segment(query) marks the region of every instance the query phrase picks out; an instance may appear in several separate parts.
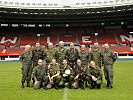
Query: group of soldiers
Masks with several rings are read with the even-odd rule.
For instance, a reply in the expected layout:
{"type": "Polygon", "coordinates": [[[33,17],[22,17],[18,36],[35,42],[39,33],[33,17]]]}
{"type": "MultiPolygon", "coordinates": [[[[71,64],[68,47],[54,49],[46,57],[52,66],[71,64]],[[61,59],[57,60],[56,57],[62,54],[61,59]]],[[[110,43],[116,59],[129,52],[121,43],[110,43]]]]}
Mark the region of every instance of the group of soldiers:
{"type": "Polygon", "coordinates": [[[39,43],[36,43],[35,49],[31,50],[31,45],[26,45],[25,50],[20,57],[20,60],[22,64],[22,88],[24,88],[24,84],[26,80],[27,84],[27,87],[30,87],[30,82],[32,78],[33,82],[33,85],[34,89],[38,89],[42,87],[47,90],[48,89],[54,88],[56,89],[63,88],[67,86],[71,89],[73,88],[75,89],[79,88],[83,89],[90,84],[90,89],[99,88],[101,88],[102,80],[102,66],[104,66],[104,73],[106,81],[107,81],[106,88],[110,89],[113,88],[113,75],[114,77],[113,65],[116,59],[116,57],[115,53],[110,50],[108,44],[104,44],[104,50],[100,50],[99,45],[98,43],[94,43],[93,48],[89,51],[91,52],[87,52],[86,47],[85,45],[81,45],[80,50],[79,52],[79,50],[75,48],[74,43],[70,43],[70,48],[68,49],[64,48],[64,42],[62,41],[59,42],[59,47],[55,49],[53,43],[48,43],[48,48],[44,50],[41,47],[39,43]],[[43,60],[47,61],[44,65],[43,60]]]}

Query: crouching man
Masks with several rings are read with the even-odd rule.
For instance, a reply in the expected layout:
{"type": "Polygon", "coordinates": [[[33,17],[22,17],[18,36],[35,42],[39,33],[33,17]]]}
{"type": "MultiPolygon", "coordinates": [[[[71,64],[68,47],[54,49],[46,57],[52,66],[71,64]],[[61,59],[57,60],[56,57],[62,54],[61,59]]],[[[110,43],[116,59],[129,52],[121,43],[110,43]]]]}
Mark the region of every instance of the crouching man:
{"type": "Polygon", "coordinates": [[[74,89],[76,89],[80,87],[81,89],[85,89],[84,86],[85,76],[86,68],[83,64],[82,66],[82,62],[79,58],[77,61],[77,63],[73,68],[73,74],[74,78],[73,83],[72,85],[74,89]]]}
{"type": "Polygon", "coordinates": [[[48,71],[49,83],[47,87],[47,88],[51,89],[49,88],[55,87],[55,89],[59,89],[59,85],[61,77],[60,74],[60,67],[58,63],[57,64],[55,59],[54,58],[48,66],[48,71]]]}
{"type": "Polygon", "coordinates": [[[91,85],[90,89],[94,89],[96,87],[97,88],[101,88],[102,80],[102,73],[100,68],[96,66],[95,62],[93,60],[92,62],[91,60],[90,65],[87,71],[87,78],[89,82],[91,85]]]}
{"type": "Polygon", "coordinates": [[[65,88],[65,83],[66,83],[70,84],[68,85],[71,90],[71,87],[73,78],[72,74],[73,72],[72,68],[67,64],[67,60],[63,60],[63,62],[61,63],[63,63],[60,68],[61,82],[60,82],[63,88],[64,86],[65,88]]]}
{"type": "Polygon", "coordinates": [[[40,59],[38,60],[38,64],[35,68],[34,66],[33,72],[33,76],[35,80],[34,87],[34,89],[38,89],[42,87],[44,82],[44,89],[47,89],[47,87],[46,87],[48,83],[47,69],[47,66],[42,63],[44,62],[40,59]]]}

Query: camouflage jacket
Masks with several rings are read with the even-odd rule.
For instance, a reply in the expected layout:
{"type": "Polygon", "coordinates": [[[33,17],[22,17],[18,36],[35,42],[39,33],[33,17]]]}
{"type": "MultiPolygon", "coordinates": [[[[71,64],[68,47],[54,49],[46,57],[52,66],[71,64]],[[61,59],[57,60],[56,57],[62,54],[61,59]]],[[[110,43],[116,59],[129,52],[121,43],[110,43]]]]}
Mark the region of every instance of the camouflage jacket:
{"type": "Polygon", "coordinates": [[[43,61],[44,57],[44,51],[40,48],[38,51],[36,48],[32,51],[33,61],[39,61],[37,60],[42,59],[43,61]]]}
{"type": "Polygon", "coordinates": [[[48,65],[48,69],[47,74],[51,76],[53,76],[58,73],[60,74],[60,67],[58,63],[54,64],[56,65],[50,64],[48,65]]]}
{"type": "Polygon", "coordinates": [[[90,57],[88,53],[84,51],[83,53],[82,50],[79,54],[79,58],[82,62],[83,65],[88,65],[88,64],[90,61],[90,57]]]}
{"type": "Polygon", "coordinates": [[[73,49],[68,49],[66,53],[66,58],[68,61],[72,61],[76,62],[77,60],[78,59],[79,59],[78,53],[79,54],[78,50],[75,48],[73,49]]]}
{"type": "Polygon", "coordinates": [[[45,55],[44,59],[46,60],[46,63],[49,63],[53,60],[51,59],[55,59],[55,49],[50,50],[48,49],[44,51],[44,55],[45,55]]]}
{"type": "Polygon", "coordinates": [[[56,49],[55,54],[55,58],[57,61],[57,63],[60,63],[60,65],[65,58],[66,54],[66,49],[64,48],[60,48],[60,47],[56,49]]]}
{"type": "Polygon", "coordinates": [[[90,54],[90,60],[94,61],[98,67],[99,66],[101,69],[102,61],[102,51],[98,49],[99,50],[94,51],[96,50],[92,50],[90,54]]]}
{"type": "Polygon", "coordinates": [[[19,58],[22,64],[27,64],[32,63],[32,52],[29,52],[25,51],[21,54],[20,58],[19,58]]]}
{"type": "Polygon", "coordinates": [[[38,81],[43,79],[47,74],[47,66],[46,65],[42,65],[42,66],[37,65],[37,66],[33,68],[33,76],[37,78],[38,81]]]}
{"type": "Polygon", "coordinates": [[[105,65],[112,65],[115,61],[117,57],[116,57],[115,53],[110,50],[106,50],[102,52],[104,53],[102,55],[103,59],[102,61],[104,62],[101,62],[105,65]]]}

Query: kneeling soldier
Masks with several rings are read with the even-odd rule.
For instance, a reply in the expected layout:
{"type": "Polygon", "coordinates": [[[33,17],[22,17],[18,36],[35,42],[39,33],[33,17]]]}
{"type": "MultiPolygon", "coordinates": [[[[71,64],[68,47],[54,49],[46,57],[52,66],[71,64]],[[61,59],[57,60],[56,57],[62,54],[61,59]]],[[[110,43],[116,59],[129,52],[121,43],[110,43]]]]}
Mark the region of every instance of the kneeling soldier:
{"type": "Polygon", "coordinates": [[[92,89],[96,87],[99,88],[101,88],[102,78],[102,73],[100,68],[96,66],[94,61],[92,61],[91,60],[90,65],[87,71],[88,78],[87,78],[89,82],[91,85],[90,89],[92,89]]]}
{"type": "Polygon", "coordinates": [[[63,83],[61,84],[63,88],[64,86],[66,85],[64,84],[68,82],[69,84],[69,88],[71,88],[72,80],[73,79],[72,72],[72,68],[67,64],[67,60],[63,60],[62,64],[63,63],[63,65],[61,65],[60,69],[61,81],[60,83],[63,83]]]}
{"type": "Polygon", "coordinates": [[[81,89],[85,89],[84,86],[85,76],[86,68],[83,64],[82,66],[82,62],[79,58],[77,61],[77,63],[73,68],[73,70],[74,74],[73,72],[74,79],[74,83],[72,84],[73,88],[77,89],[78,88],[80,87],[81,89]]]}
{"type": "Polygon", "coordinates": [[[47,69],[47,66],[42,63],[44,62],[40,59],[38,60],[38,64],[35,68],[34,66],[33,73],[33,75],[35,80],[34,87],[34,89],[38,89],[41,88],[41,87],[44,81],[44,89],[47,89],[47,87],[46,87],[48,83],[47,69]]]}
{"type": "Polygon", "coordinates": [[[60,67],[58,63],[57,64],[55,59],[53,59],[51,63],[51,64],[48,65],[48,71],[49,83],[47,87],[48,88],[52,88],[50,87],[55,86],[55,89],[59,89],[59,83],[61,78],[60,75],[60,67]]]}

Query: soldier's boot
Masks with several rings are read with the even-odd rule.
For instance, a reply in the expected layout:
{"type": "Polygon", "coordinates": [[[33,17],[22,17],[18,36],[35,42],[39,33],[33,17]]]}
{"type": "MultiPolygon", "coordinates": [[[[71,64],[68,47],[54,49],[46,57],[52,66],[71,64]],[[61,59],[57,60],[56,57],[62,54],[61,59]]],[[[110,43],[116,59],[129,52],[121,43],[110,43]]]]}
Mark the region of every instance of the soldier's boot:
{"type": "Polygon", "coordinates": [[[30,87],[30,83],[27,83],[27,87],[30,87]]]}
{"type": "Polygon", "coordinates": [[[55,84],[55,89],[58,90],[59,90],[59,85],[57,84],[55,84]]]}
{"type": "Polygon", "coordinates": [[[101,88],[101,84],[97,84],[97,88],[100,89],[101,88]]]}
{"type": "Polygon", "coordinates": [[[44,89],[47,90],[48,90],[47,85],[48,84],[44,84],[44,89]]]}
{"type": "Polygon", "coordinates": [[[22,82],[21,88],[24,88],[24,82],[22,82]]]}
{"type": "Polygon", "coordinates": [[[79,87],[84,90],[85,90],[84,83],[83,82],[79,82],[79,87]]]}
{"type": "Polygon", "coordinates": [[[33,87],[35,82],[35,80],[33,76],[32,79],[33,83],[31,87],[33,87]]]}
{"type": "Polygon", "coordinates": [[[90,89],[94,89],[95,87],[94,83],[91,83],[91,85],[90,89]]]}

